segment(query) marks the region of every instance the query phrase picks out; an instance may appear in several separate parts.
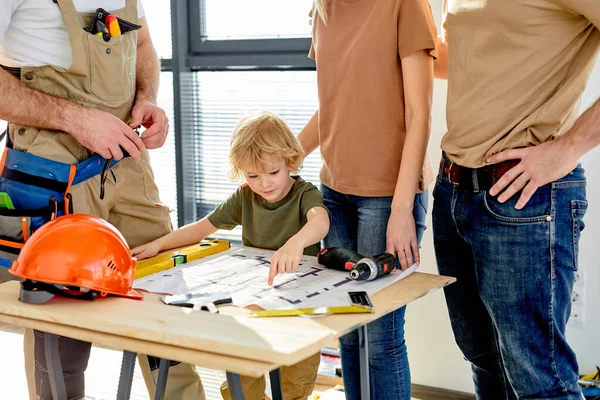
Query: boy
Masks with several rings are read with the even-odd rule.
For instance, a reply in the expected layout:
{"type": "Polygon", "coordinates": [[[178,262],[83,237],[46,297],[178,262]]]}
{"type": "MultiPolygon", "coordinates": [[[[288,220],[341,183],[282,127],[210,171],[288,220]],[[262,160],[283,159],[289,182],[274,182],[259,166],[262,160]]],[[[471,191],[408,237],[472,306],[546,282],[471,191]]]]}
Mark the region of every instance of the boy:
{"type": "MultiPolygon", "coordinates": [[[[181,228],[147,244],[134,248],[131,253],[139,259],[152,257],[160,251],[196,243],[220,229],[231,229],[242,224],[242,243],[247,246],[277,250],[271,261],[268,283],[272,284],[276,274],[296,270],[303,254],[316,256],[322,240],[329,230],[329,215],[324,205],[322,195],[314,185],[289,174],[298,172],[304,157],[302,146],[282,119],[268,111],[244,116],[236,126],[232,135],[230,153],[233,177],[246,179],[247,186],[241,187],[223,203],[205,218],[181,228]]],[[[281,368],[284,399],[306,399],[314,387],[320,356],[316,354],[295,365],[281,368]]],[[[247,399],[264,399],[265,379],[242,377],[242,386],[247,399]]],[[[226,383],[221,388],[224,399],[230,398],[226,383]]]]}

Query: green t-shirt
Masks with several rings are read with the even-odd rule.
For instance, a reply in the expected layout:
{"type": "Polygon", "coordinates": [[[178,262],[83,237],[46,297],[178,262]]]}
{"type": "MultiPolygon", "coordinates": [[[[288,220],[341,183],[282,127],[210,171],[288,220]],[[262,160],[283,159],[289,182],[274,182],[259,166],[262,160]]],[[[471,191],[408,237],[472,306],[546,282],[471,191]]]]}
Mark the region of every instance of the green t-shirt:
{"type": "MultiPolygon", "coordinates": [[[[296,180],[289,192],[283,199],[275,203],[270,203],[254,192],[248,187],[241,187],[223,203],[208,215],[208,219],[216,228],[230,230],[238,225],[242,224],[242,241],[243,245],[273,250],[277,250],[281,247],[307,223],[307,211],[316,206],[325,208],[322,195],[315,186],[299,177],[291,177],[296,180]]],[[[316,256],[321,247],[318,243],[305,248],[304,254],[316,256]]]]}

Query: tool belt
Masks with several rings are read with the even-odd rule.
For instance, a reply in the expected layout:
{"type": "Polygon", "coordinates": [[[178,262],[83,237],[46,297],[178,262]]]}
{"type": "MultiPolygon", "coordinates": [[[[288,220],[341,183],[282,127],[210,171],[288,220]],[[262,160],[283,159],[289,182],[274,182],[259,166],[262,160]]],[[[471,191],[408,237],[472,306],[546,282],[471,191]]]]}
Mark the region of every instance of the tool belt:
{"type": "MultiPolygon", "coordinates": [[[[30,235],[47,222],[59,216],[73,212],[73,204],[71,194],[71,187],[97,175],[105,173],[107,168],[114,166],[117,162],[113,160],[109,162],[99,155],[95,155],[79,164],[73,165],[61,163],[12,149],[7,139],[7,145],[0,161],[0,267],[9,267],[16,258],[30,235]]],[[[8,133],[4,132],[0,137],[0,141],[8,133]]]]}
{"type": "Polygon", "coordinates": [[[461,166],[448,159],[444,153],[440,165],[440,169],[452,184],[460,185],[462,189],[469,190],[480,190],[487,191],[508,171],[518,164],[521,160],[508,160],[500,163],[473,169],[461,166]]]}

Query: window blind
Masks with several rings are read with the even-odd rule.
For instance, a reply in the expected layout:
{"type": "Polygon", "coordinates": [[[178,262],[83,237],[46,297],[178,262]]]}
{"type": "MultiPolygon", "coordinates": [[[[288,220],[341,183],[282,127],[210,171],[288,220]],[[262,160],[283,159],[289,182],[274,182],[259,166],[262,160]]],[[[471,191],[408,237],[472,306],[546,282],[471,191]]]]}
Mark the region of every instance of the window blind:
{"type": "MultiPolygon", "coordinates": [[[[312,71],[227,71],[223,72],[196,72],[193,90],[193,110],[194,159],[184,160],[184,168],[193,168],[195,177],[195,191],[197,215],[201,218],[208,214],[236,190],[241,182],[233,182],[229,179],[231,168],[228,159],[230,138],[234,127],[241,116],[248,112],[267,110],[280,115],[288,124],[294,133],[298,134],[318,108],[316,81],[316,73],[312,71]]],[[[315,151],[305,161],[300,174],[304,179],[318,185],[321,160],[319,152],[315,151]]],[[[231,231],[219,231],[215,236],[231,240],[241,240],[241,227],[231,231]]]]}
{"type": "Polygon", "coordinates": [[[177,186],[176,169],[175,136],[173,94],[173,81],[171,72],[161,72],[158,96],[158,106],[165,110],[170,122],[169,134],[164,145],[158,149],[149,150],[151,165],[154,173],[155,181],[159,190],[161,202],[167,205],[171,211],[170,215],[173,226],[177,228],[177,186]]]}

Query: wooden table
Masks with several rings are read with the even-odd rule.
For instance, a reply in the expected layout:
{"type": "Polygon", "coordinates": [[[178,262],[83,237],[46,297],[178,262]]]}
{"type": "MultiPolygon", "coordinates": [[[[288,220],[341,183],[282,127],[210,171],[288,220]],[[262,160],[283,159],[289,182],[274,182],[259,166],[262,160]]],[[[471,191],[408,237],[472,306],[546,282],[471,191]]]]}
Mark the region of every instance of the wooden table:
{"type": "MultiPolygon", "coordinates": [[[[454,278],[423,273],[415,273],[379,292],[371,298],[375,309],[374,314],[355,314],[328,316],[319,318],[285,317],[281,318],[247,318],[248,310],[229,306],[220,308],[220,314],[169,306],[162,303],[155,294],[147,293],[142,302],[118,297],[101,298],[91,302],[56,297],[46,304],[29,304],[18,301],[19,282],[8,282],[0,285],[0,321],[48,332],[47,340],[51,343],[59,335],[91,342],[96,345],[124,351],[124,355],[118,399],[128,399],[136,352],[228,372],[228,379],[233,383],[232,394],[242,398],[238,392],[239,374],[257,377],[277,371],[279,367],[292,365],[318,352],[334,339],[358,328],[361,345],[361,367],[368,383],[368,370],[366,324],[431,292],[454,282],[454,278]]],[[[59,348],[50,346],[47,352],[47,359],[57,358],[59,348]]],[[[51,361],[48,368],[57,367],[51,361]]],[[[361,398],[368,399],[368,384],[366,396],[361,398]]],[[[276,372],[272,377],[279,378],[276,372]]]]}

